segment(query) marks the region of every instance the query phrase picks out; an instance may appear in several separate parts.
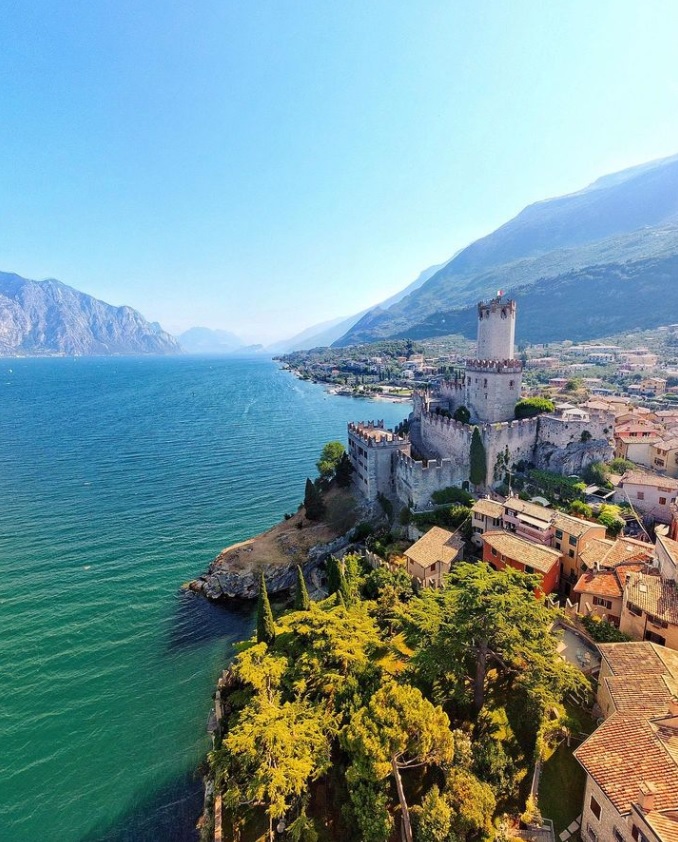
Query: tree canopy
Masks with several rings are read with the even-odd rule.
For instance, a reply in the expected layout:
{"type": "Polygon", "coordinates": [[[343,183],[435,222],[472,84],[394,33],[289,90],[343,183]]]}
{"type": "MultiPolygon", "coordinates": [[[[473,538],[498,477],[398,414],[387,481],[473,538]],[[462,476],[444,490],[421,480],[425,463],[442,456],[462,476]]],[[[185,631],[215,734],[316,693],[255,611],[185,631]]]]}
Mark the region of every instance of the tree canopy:
{"type": "Polygon", "coordinates": [[[546,412],[553,412],[555,408],[554,403],[549,399],[538,397],[523,398],[517,402],[514,411],[514,415],[516,419],[528,418],[533,417],[546,412]]]}

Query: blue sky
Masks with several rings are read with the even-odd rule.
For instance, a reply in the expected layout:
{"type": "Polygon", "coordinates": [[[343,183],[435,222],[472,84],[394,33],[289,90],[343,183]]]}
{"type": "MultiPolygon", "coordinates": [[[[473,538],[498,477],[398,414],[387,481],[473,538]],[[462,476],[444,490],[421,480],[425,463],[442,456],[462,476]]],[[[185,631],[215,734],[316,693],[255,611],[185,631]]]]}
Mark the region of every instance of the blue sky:
{"type": "Polygon", "coordinates": [[[129,304],[174,332],[196,325],[226,328],[254,340],[288,336],[316,322],[359,311],[404,287],[422,270],[503,223],[530,202],[578,189],[604,173],[678,152],[678,2],[484,0],[465,2],[226,0],[87,0],[17,3],[7,0],[1,5],[0,100],[0,269],[39,279],[52,276],[114,304],[129,304]]]}

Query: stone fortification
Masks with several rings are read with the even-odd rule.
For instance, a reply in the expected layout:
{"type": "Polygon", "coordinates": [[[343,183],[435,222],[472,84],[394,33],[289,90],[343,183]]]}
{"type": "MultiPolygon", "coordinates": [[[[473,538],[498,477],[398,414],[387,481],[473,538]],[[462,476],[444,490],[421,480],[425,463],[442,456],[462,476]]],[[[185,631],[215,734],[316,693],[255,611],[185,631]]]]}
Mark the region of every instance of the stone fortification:
{"type": "Polygon", "coordinates": [[[512,419],[517,401],[520,399],[522,374],[522,365],[520,361],[509,359],[496,360],[474,359],[467,361],[465,384],[465,399],[472,421],[492,423],[512,419]]]}
{"type": "Polygon", "coordinates": [[[426,508],[433,492],[452,486],[461,486],[468,476],[468,464],[462,465],[450,459],[429,460],[427,464],[421,461],[416,461],[406,454],[402,453],[395,458],[395,490],[397,498],[403,505],[410,505],[416,510],[426,508]]]}
{"type": "Polygon", "coordinates": [[[510,359],[514,357],[514,346],[516,311],[516,302],[509,299],[503,300],[499,296],[489,302],[478,303],[477,357],[481,359],[494,360],[510,359]]]}
{"type": "Polygon", "coordinates": [[[410,442],[406,437],[398,435],[385,428],[383,420],[348,424],[348,454],[354,470],[353,481],[354,485],[368,500],[374,501],[380,493],[390,497],[395,495],[395,483],[393,467],[395,455],[401,452],[410,453],[410,442]]]}

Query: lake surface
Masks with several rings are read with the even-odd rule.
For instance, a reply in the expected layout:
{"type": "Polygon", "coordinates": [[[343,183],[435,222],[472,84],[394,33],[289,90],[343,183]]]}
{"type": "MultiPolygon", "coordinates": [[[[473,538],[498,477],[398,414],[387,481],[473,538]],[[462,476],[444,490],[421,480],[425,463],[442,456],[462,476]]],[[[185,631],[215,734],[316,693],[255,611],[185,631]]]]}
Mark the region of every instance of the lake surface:
{"type": "Polygon", "coordinates": [[[184,358],[0,359],[0,839],[10,842],[192,840],[203,794],[195,770],[209,745],[205,730],[214,683],[235,642],[253,629],[252,606],[215,606],[177,589],[201,572],[222,547],[265,529],[298,505],[323,443],[333,439],[346,440],[346,421],[383,418],[390,427],[409,413],[409,406],[329,396],[322,387],[298,380],[267,359],[184,358]]]}

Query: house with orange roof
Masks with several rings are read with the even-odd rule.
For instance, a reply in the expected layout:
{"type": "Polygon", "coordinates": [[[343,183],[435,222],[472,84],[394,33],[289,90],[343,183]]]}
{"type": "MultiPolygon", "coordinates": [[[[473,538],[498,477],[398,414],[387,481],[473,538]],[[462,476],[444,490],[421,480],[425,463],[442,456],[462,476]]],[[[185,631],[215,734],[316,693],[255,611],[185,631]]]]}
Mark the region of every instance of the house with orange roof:
{"type": "Polygon", "coordinates": [[[542,545],[534,543],[504,530],[485,532],[482,537],[483,541],[483,560],[496,570],[502,570],[509,566],[526,573],[533,573],[541,576],[541,592],[548,595],[557,589],[560,571],[560,555],[558,551],[542,545]]]}
{"type": "Polygon", "coordinates": [[[671,523],[671,504],[675,502],[678,495],[678,480],[672,478],[638,470],[632,470],[626,472],[616,485],[614,499],[616,503],[630,503],[636,511],[652,516],[656,520],[662,523],[671,523]]]}
{"type": "Polygon", "coordinates": [[[656,573],[635,572],[628,576],[624,590],[623,601],[619,627],[621,631],[636,640],[653,642],[678,651],[678,586],[675,581],[664,579],[656,573]]]}
{"type": "Polygon", "coordinates": [[[432,527],[417,541],[405,551],[407,573],[423,587],[441,587],[443,583],[443,576],[449,572],[453,563],[463,558],[463,541],[454,533],[439,527],[432,527]]]}
{"type": "Polygon", "coordinates": [[[602,659],[596,700],[606,720],[598,728],[573,754],[587,774],[581,824],[581,837],[586,842],[678,842],[678,662],[678,655],[654,643],[599,644],[602,659]]]}

